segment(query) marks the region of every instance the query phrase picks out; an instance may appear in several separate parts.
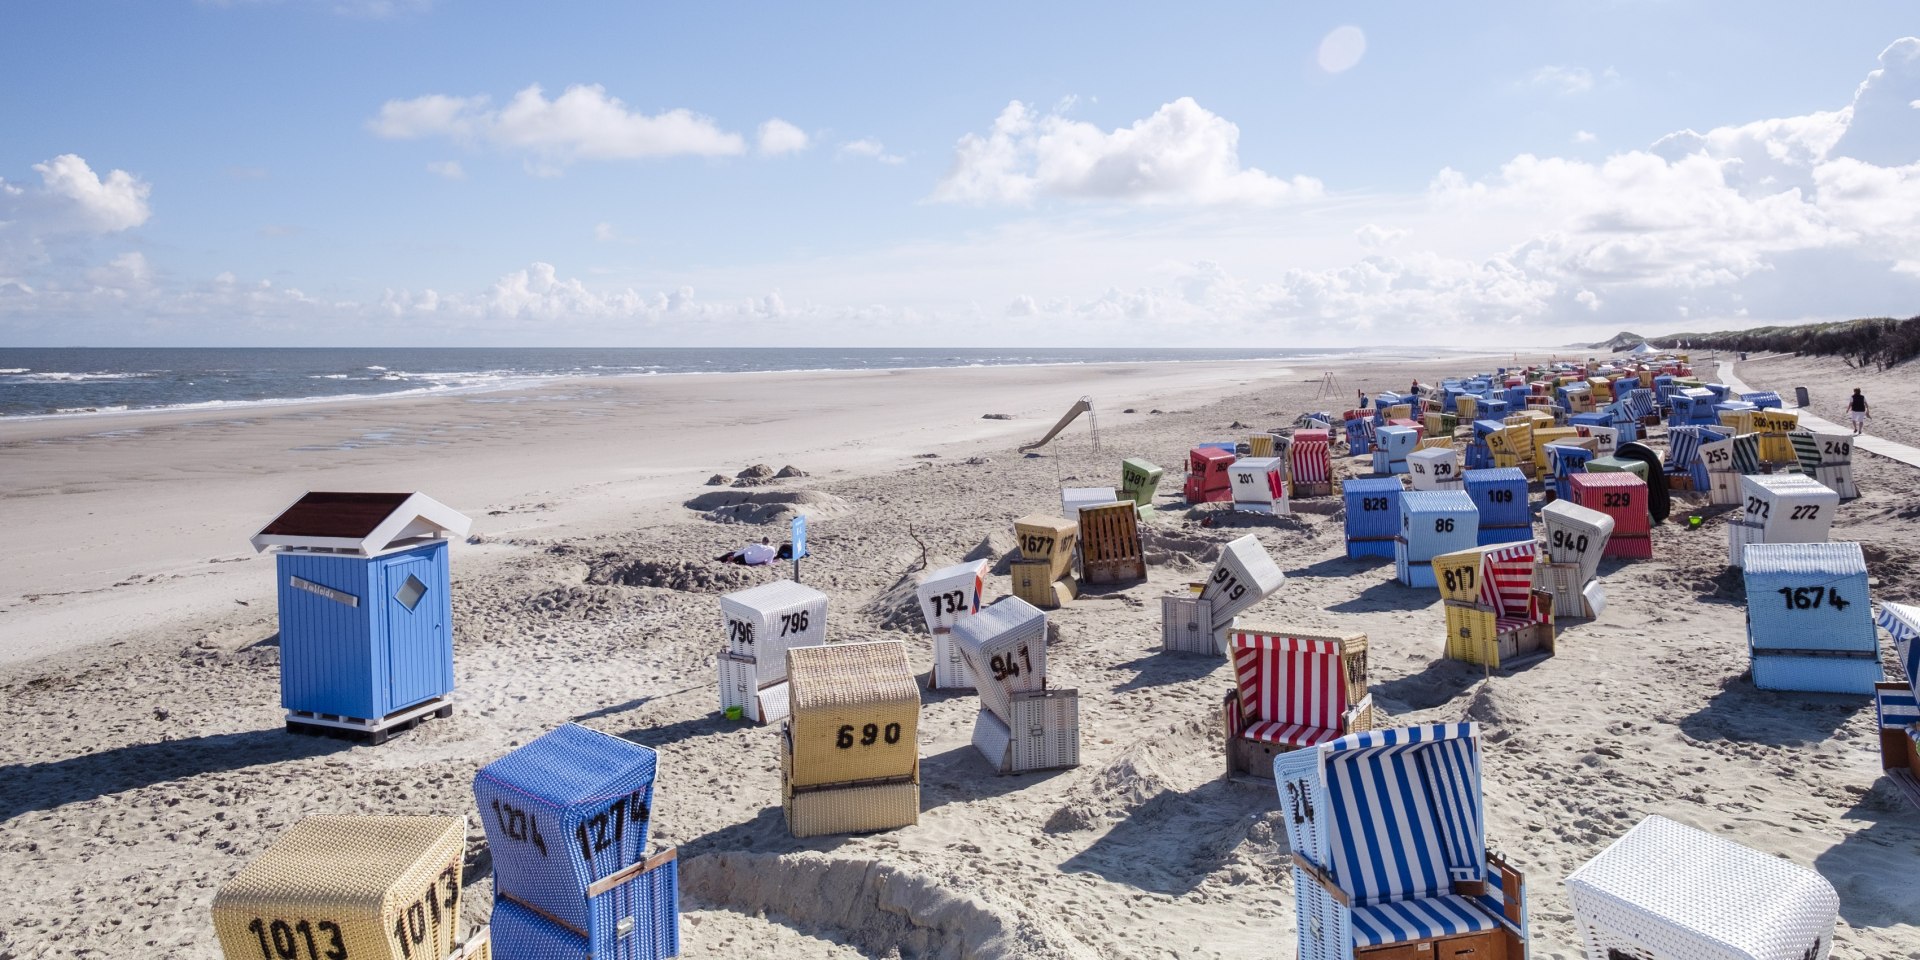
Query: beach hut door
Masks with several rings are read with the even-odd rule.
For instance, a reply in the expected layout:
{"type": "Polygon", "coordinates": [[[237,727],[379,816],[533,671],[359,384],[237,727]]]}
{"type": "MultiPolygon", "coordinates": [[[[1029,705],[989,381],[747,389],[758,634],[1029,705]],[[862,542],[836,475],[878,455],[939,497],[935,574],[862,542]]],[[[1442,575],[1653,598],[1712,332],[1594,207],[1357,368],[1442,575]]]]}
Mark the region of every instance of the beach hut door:
{"type": "Polygon", "coordinates": [[[443,600],[433,595],[433,563],[425,558],[410,557],[385,565],[386,624],[388,672],[391,701],[387,710],[398,710],[441,693],[435,646],[440,633],[437,619],[443,600]]]}

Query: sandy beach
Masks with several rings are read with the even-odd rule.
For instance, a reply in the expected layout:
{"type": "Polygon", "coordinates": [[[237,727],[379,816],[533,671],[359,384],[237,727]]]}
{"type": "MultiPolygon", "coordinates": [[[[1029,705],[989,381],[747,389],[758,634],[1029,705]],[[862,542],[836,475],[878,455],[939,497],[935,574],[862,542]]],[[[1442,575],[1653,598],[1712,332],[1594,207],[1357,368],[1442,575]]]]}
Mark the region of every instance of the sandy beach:
{"type": "MultiPolygon", "coordinates": [[[[1723,523],[1655,528],[1653,560],[1603,564],[1609,606],[1598,622],[1565,621],[1557,656],[1507,677],[1441,658],[1444,624],[1437,594],[1395,585],[1391,562],[1345,559],[1337,501],[1301,502],[1291,518],[1232,516],[1209,528],[1178,499],[1179,472],[1189,446],[1350,406],[1353,394],[1490,367],[1485,357],[1278,368],[1229,362],[577,380],[524,391],[191,414],[171,413],[0,423],[0,519],[12,541],[0,563],[0,816],[0,957],[218,957],[208,908],[216,888],[295,820],[316,813],[465,813],[479,842],[470,782],[478,766],[570,719],[660,750],[654,836],[681,849],[685,957],[1293,957],[1294,903],[1274,788],[1225,780],[1218,709],[1232,672],[1222,660],[1159,654],[1159,597],[1202,575],[1228,539],[1256,534],[1289,577],[1249,620],[1370,637],[1373,696],[1393,724],[1476,720],[1483,732],[1489,841],[1528,875],[1535,958],[1581,956],[1561,879],[1646,815],[1657,813],[1819,870],[1841,894],[1836,957],[1920,958],[1920,814],[1880,777],[1872,704],[1864,698],[1759,692],[1748,678],[1739,574],[1726,571],[1723,523]],[[731,492],[805,510],[813,523],[805,580],[830,594],[829,640],[904,639],[922,672],[932,656],[910,589],[922,568],[1012,552],[1014,517],[1058,510],[1058,487],[1115,483],[1127,455],[1165,465],[1160,516],[1147,527],[1148,582],[1096,591],[1052,616],[1051,683],[1081,691],[1082,766],[1049,773],[996,777],[969,744],[976,698],[928,692],[921,713],[922,809],[918,826],[868,836],[791,839],[781,818],[774,730],[725,721],[716,712],[717,595],[786,574],[712,564],[707,557],[785,530],[710,512],[708,477],[762,463],[808,475],[731,492]],[[270,558],[253,556],[246,538],[305,489],[419,489],[475,518],[474,542],[453,545],[457,711],[378,748],[289,735],[282,728],[270,558]],[[1082,420],[1035,458],[1017,453],[1083,394],[1097,404],[1100,450],[1082,420]],[[1322,369],[1333,368],[1339,395],[1320,398],[1322,369]]],[[[1865,544],[1877,599],[1920,601],[1920,520],[1906,467],[1857,457],[1861,499],[1844,505],[1832,537],[1865,544]]],[[[1750,383],[1783,390],[1820,369],[1766,361],[1739,367],[1750,383]]],[[[483,924],[490,886],[484,856],[469,863],[466,925],[483,924]]],[[[1896,374],[1860,384],[1890,413],[1915,399],[1896,374]]],[[[1010,592],[1000,563],[988,595],[1010,592]]]]}

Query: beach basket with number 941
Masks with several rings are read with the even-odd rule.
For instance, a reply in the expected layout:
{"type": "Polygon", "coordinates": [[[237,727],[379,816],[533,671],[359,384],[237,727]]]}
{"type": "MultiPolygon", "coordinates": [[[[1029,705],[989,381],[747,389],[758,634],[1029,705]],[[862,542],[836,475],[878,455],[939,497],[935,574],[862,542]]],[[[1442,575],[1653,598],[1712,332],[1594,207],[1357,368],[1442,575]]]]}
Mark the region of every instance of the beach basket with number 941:
{"type": "Polygon", "coordinates": [[[796,837],[890,829],[918,822],[919,784],[917,729],[920,700],[903,642],[881,641],[790,649],[791,716],[782,739],[783,798],[788,825],[796,837]]]}
{"type": "Polygon", "coordinates": [[[215,926],[225,960],[333,960],[340,957],[415,960],[447,957],[461,937],[461,874],[465,844],[464,818],[420,816],[315,816],[296,823],[221,888],[211,905],[215,926]]]}

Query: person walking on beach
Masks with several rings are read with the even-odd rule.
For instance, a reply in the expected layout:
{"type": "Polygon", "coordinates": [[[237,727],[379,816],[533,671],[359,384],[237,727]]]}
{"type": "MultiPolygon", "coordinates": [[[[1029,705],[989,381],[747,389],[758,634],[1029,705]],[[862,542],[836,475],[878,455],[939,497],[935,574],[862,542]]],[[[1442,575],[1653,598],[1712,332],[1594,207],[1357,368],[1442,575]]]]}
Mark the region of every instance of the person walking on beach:
{"type": "Polygon", "coordinates": [[[1855,387],[1849,402],[1849,414],[1855,436],[1863,433],[1866,420],[1870,417],[1868,403],[1860,388],[1855,387]]]}

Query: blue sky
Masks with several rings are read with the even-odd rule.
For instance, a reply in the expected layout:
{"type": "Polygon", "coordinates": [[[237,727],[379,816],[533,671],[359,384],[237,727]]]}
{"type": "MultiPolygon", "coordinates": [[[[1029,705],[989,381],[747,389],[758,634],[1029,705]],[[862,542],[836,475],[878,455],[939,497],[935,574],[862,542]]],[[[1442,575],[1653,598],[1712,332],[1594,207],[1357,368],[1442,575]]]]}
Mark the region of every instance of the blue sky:
{"type": "Polygon", "coordinates": [[[10,4],[0,47],[0,344],[901,344],[1088,343],[1106,337],[1163,344],[1556,343],[1627,327],[1645,332],[1886,313],[1913,314],[1920,298],[1920,46],[1912,5],[1652,2],[1291,4],[966,6],[515,4],[434,0],[150,2],[10,4]]]}

